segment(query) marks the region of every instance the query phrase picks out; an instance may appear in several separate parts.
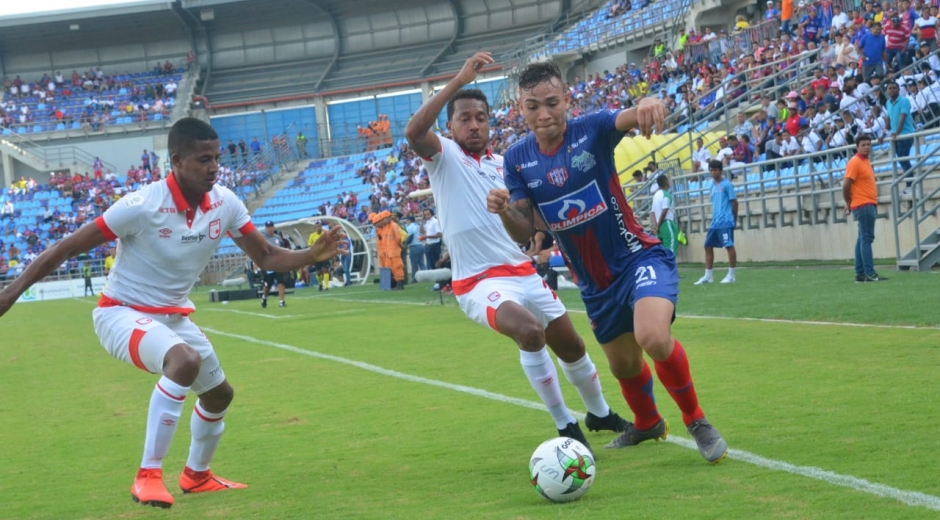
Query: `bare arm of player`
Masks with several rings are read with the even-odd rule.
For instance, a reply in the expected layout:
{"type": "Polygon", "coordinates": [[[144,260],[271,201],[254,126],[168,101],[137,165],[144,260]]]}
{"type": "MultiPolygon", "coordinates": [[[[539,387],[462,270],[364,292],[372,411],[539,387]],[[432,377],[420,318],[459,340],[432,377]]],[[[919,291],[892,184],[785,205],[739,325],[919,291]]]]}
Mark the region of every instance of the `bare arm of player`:
{"type": "Polygon", "coordinates": [[[34,284],[55,271],[63,262],[80,254],[85,253],[109,241],[93,221],[81,227],[74,233],[55,243],[31,262],[21,275],[2,291],[0,291],[0,316],[6,313],[13,305],[22,293],[34,284]]]}
{"type": "Polygon", "coordinates": [[[309,248],[296,251],[274,246],[267,241],[259,230],[255,230],[248,234],[234,239],[235,243],[246,253],[259,268],[266,271],[281,272],[291,271],[330,259],[339,254],[347,253],[345,234],[342,227],[338,225],[327,231],[309,248]]]}
{"type": "Polygon", "coordinates": [[[644,97],[638,103],[636,107],[620,111],[617,117],[615,124],[617,130],[624,132],[637,127],[645,138],[650,138],[654,132],[659,133],[663,132],[665,128],[666,106],[662,101],[654,98],[644,97]]]}
{"type": "Polygon", "coordinates": [[[732,213],[734,221],[734,227],[737,227],[738,211],[738,203],[737,199],[732,199],[731,201],[732,213]]]}
{"type": "Polygon", "coordinates": [[[487,195],[487,210],[499,216],[507,232],[516,243],[525,243],[535,234],[535,218],[530,199],[521,199],[511,202],[509,190],[493,188],[487,195]]]}
{"type": "Polygon", "coordinates": [[[476,78],[478,73],[484,66],[494,63],[492,56],[489,52],[478,52],[468,59],[458,74],[440,91],[425,102],[414,115],[407,125],[405,131],[405,135],[410,145],[420,157],[430,157],[438,153],[441,149],[439,137],[433,132],[432,128],[440,113],[454,94],[466,85],[472,83],[476,78]]]}

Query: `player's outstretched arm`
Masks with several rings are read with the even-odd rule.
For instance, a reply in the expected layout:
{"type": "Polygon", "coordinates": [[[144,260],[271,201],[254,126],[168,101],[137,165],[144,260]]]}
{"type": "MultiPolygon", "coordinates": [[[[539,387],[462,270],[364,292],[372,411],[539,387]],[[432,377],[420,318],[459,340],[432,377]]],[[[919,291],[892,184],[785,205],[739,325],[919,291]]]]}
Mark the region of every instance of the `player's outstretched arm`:
{"type": "Polygon", "coordinates": [[[518,243],[526,243],[535,234],[535,218],[530,199],[526,198],[511,201],[509,190],[493,188],[487,196],[487,209],[500,217],[505,228],[512,239],[518,243]]]}
{"type": "Polygon", "coordinates": [[[93,221],[81,227],[74,233],[52,245],[29,264],[20,276],[15,279],[13,283],[0,292],[0,316],[6,313],[12,306],[23,292],[40,280],[52,273],[67,260],[104,244],[110,241],[93,221]]]}
{"type": "Polygon", "coordinates": [[[415,114],[406,126],[405,135],[410,145],[420,157],[430,157],[438,153],[441,148],[439,138],[432,130],[434,124],[447,103],[457,91],[475,80],[479,71],[487,65],[494,63],[492,56],[489,52],[478,52],[468,59],[458,74],[440,91],[425,102],[415,114]]]}
{"type": "Polygon", "coordinates": [[[665,104],[661,100],[644,96],[638,103],[636,107],[620,111],[617,117],[615,124],[617,130],[624,132],[638,127],[642,136],[649,138],[654,133],[662,133],[665,129],[665,118],[667,113],[665,104]]]}
{"type": "Polygon", "coordinates": [[[264,271],[281,272],[291,271],[333,258],[337,255],[347,253],[346,236],[342,226],[336,225],[326,232],[309,248],[301,250],[292,250],[275,246],[269,243],[257,229],[248,234],[234,239],[235,243],[247,254],[252,261],[264,271]]]}

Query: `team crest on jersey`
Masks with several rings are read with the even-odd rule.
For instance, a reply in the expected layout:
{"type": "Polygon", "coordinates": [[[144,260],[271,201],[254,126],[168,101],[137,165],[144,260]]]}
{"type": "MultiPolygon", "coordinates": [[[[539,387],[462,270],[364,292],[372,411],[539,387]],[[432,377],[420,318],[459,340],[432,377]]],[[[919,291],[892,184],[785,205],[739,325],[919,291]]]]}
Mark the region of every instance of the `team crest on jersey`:
{"type": "Polygon", "coordinates": [[[597,181],[593,182],[570,194],[549,202],[539,204],[539,208],[551,231],[562,231],[575,227],[593,219],[608,210],[608,206],[598,186],[597,181]]]}
{"type": "Polygon", "coordinates": [[[580,154],[571,158],[571,165],[583,172],[586,172],[596,165],[596,160],[592,154],[585,150],[580,154]]]}
{"type": "Polygon", "coordinates": [[[550,170],[547,174],[547,176],[549,183],[558,187],[563,187],[566,182],[567,182],[568,176],[566,168],[562,167],[550,170]]]}
{"type": "Polygon", "coordinates": [[[209,222],[208,234],[209,238],[214,240],[218,238],[221,234],[221,219],[217,219],[209,222]]]}

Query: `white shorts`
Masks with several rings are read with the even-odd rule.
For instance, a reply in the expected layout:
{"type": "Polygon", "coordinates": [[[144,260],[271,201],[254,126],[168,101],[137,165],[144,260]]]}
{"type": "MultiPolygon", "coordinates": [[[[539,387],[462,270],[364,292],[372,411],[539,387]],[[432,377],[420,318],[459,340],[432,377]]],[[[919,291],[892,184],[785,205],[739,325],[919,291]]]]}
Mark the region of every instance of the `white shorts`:
{"type": "Polygon", "coordinates": [[[471,320],[498,331],[496,324],[496,311],[502,303],[510,301],[521,305],[539,319],[544,327],[567,312],[563,304],[537,273],[528,276],[495,277],[482,280],[468,293],[458,296],[457,300],[461,309],[471,320]]]}
{"type": "Polygon", "coordinates": [[[190,389],[199,396],[219,385],[226,379],[224,373],[208,339],[189,317],[146,314],[124,306],[113,307],[98,307],[93,312],[94,327],[103,347],[115,358],[132,364],[145,371],[156,374],[161,374],[165,356],[172,347],[182,343],[191,347],[198,352],[202,360],[200,371],[190,389]]]}

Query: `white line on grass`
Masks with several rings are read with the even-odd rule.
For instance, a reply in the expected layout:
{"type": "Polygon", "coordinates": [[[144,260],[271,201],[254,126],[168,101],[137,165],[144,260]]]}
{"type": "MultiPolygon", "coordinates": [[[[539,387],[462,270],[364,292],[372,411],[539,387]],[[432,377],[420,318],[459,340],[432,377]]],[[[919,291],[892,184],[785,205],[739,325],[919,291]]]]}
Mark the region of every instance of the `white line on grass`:
{"type": "MultiPolygon", "coordinates": [[[[923,326],[905,325],[873,324],[846,322],[815,321],[765,318],[720,316],[695,315],[677,314],[677,318],[704,320],[720,320],[762,322],[767,323],[813,325],[824,326],[837,326],[863,328],[901,329],[906,330],[940,330],[940,326],[923,326]]],[[[359,299],[346,297],[348,298],[332,298],[331,301],[337,301],[355,303],[365,303],[401,305],[426,305],[439,302],[433,301],[428,303],[388,300],[359,299]]],[[[586,314],[584,310],[567,308],[569,313],[586,314]]]]}
{"type": "Polygon", "coordinates": [[[904,329],[911,330],[939,330],[940,326],[888,325],[890,324],[876,324],[845,322],[816,321],[763,318],[743,317],[713,316],[691,315],[680,314],[676,316],[688,319],[721,320],[728,320],[749,321],[771,323],[814,325],[855,327],[864,328],[904,329]]]}
{"type": "MultiPolygon", "coordinates": [[[[339,296],[348,296],[352,293],[345,292],[335,291],[331,294],[328,290],[323,293],[320,293],[312,295],[300,296],[295,296],[294,300],[295,299],[311,300],[314,299],[327,298],[336,299],[332,297],[339,296]]],[[[375,289],[377,290],[371,290],[359,291],[351,294],[363,294],[372,293],[387,292],[381,290],[375,289]]]]}
{"type": "MultiPolygon", "coordinates": [[[[844,475],[810,466],[799,466],[784,462],[766,458],[743,450],[729,449],[728,457],[737,460],[773,470],[781,471],[814,479],[881,497],[894,499],[908,505],[924,507],[933,510],[940,511],[940,497],[913,491],[907,491],[855,477],[844,475]]],[[[332,361],[387,376],[455,391],[536,410],[547,410],[543,404],[475,388],[422,377],[384,368],[363,362],[323,353],[303,349],[293,346],[203,327],[205,331],[222,336],[276,348],[324,360],[332,361]]],[[[689,439],[670,435],[666,440],[687,449],[697,450],[695,443],[689,439]]],[[[584,414],[577,413],[583,420],[584,414]]]]}
{"type": "MultiPolygon", "coordinates": [[[[837,322],[781,319],[764,318],[717,316],[677,314],[677,318],[707,320],[747,321],[768,323],[814,325],[819,326],[837,326],[863,328],[899,329],[906,330],[940,330],[940,326],[924,326],[902,325],[873,324],[846,322],[837,322]]],[[[331,301],[336,301],[352,303],[359,303],[424,306],[440,304],[437,300],[431,300],[425,303],[404,301],[388,300],[360,299],[347,297],[331,298],[331,301]]],[[[585,310],[573,309],[568,308],[568,313],[587,314],[585,310]]],[[[72,299],[93,304],[97,304],[97,301],[76,298],[72,299]]],[[[316,297],[302,297],[296,299],[313,299],[316,297]]],[[[383,291],[367,291],[371,292],[385,292],[383,291]]]]}
{"type": "Polygon", "coordinates": [[[235,310],[236,309],[214,308],[204,308],[203,310],[214,312],[225,312],[246,315],[262,318],[269,319],[282,319],[293,318],[297,315],[275,315],[258,313],[254,312],[235,310]]]}

